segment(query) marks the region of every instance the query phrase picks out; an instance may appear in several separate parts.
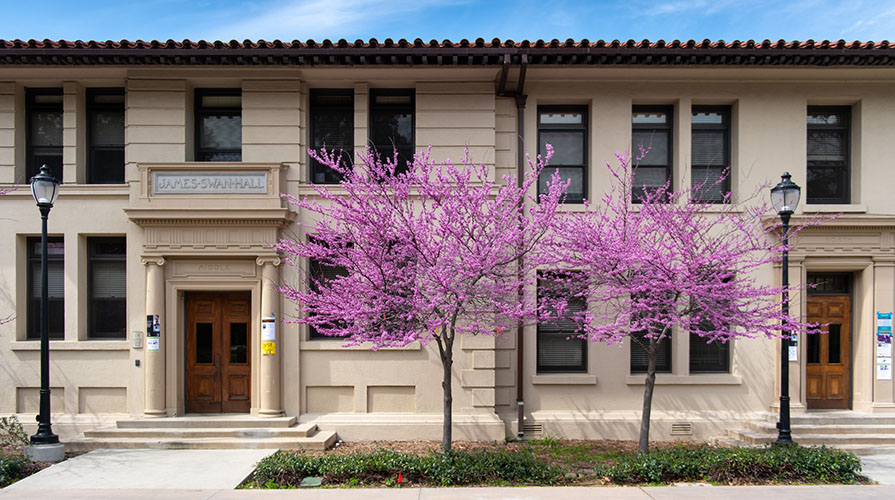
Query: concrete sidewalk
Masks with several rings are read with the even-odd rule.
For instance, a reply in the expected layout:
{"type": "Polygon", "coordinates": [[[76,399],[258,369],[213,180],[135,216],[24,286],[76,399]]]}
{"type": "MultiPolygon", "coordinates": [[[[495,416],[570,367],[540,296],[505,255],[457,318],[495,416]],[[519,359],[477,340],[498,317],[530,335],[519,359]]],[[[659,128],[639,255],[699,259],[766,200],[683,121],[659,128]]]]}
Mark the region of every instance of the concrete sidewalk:
{"type": "Polygon", "coordinates": [[[131,490],[184,489],[205,490],[233,489],[252,473],[257,462],[277,450],[134,450],[106,449],[93,451],[58,463],[7,487],[2,492],[4,499],[11,491],[39,490],[39,495],[29,498],[39,498],[41,494],[48,498],[53,498],[45,490],[131,490]]]}
{"type": "Polygon", "coordinates": [[[478,488],[334,489],[294,490],[50,490],[7,489],[0,491],[0,500],[29,499],[94,500],[96,499],[157,500],[245,500],[262,499],[333,500],[337,499],[360,500],[552,500],[559,498],[563,500],[591,500],[596,498],[610,500],[669,500],[673,499],[700,500],[730,499],[734,500],[777,499],[795,500],[856,499],[890,500],[895,498],[895,486],[755,486],[733,487],[693,486],[673,486],[669,487],[553,487],[478,488]]]}

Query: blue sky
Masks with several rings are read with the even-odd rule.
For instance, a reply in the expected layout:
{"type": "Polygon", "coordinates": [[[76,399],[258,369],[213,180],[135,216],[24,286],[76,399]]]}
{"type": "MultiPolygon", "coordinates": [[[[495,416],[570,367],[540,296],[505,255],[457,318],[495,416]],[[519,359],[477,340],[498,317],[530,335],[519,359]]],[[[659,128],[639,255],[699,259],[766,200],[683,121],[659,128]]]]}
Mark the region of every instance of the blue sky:
{"type": "Polygon", "coordinates": [[[155,0],[100,2],[41,0],[5,0],[0,18],[0,39],[146,39],[267,39],[298,40],[392,38],[458,40],[462,38],[565,39],[613,40],[734,39],[840,40],[895,40],[895,0],[797,0],[781,1],[759,0],[630,0],[626,1],[540,0],[491,1],[463,0],[155,0]]]}

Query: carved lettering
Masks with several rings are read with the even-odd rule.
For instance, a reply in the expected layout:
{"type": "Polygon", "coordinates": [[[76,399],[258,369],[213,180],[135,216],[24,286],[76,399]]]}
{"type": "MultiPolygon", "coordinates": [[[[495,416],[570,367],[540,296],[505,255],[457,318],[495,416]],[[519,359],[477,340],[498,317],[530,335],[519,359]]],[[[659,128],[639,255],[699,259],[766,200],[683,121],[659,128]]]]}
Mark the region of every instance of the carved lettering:
{"type": "Polygon", "coordinates": [[[267,194],[267,172],[154,172],[153,194],[267,194]]]}

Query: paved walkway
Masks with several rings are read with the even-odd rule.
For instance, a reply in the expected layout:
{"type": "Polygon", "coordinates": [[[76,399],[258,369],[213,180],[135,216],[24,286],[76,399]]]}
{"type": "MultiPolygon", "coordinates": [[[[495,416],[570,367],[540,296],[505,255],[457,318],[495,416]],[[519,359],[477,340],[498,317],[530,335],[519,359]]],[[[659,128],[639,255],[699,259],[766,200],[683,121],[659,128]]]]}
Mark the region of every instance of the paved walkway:
{"type": "MultiPolygon", "coordinates": [[[[29,490],[102,490],[143,489],[210,490],[233,489],[253,472],[255,464],[276,450],[135,450],[106,449],[93,451],[58,463],[7,487],[0,494],[5,499],[10,492],[29,490]]],[[[46,498],[54,498],[48,494],[46,498]]]]}
{"type": "Polygon", "coordinates": [[[859,457],[862,464],[862,474],[882,485],[895,485],[895,455],[864,455],[859,457]]]}
{"type": "Polygon", "coordinates": [[[710,500],[729,499],[736,500],[775,499],[798,500],[858,500],[869,499],[890,500],[895,498],[895,486],[751,486],[743,487],[673,486],[669,487],[554,487],[479,488],[335,489],[295,490],[52,490],[0,489],[0,500],[31,499],[93,500],[97,499],[158,500],[280,500],[337,500],[525,500],[597,500],[710,500]]]}

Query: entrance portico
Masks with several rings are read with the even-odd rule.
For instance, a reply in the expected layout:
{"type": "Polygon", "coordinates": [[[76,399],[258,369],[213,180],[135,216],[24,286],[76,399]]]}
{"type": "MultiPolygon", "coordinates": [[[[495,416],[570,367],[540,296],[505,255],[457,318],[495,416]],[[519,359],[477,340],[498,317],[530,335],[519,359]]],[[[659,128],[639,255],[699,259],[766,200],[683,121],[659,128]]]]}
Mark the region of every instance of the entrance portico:
{"type": "Polygon", "coordinates": [[[141,182],[132,184],[128,216],[137,226],[146,278],[143,417],[161,417],[184,414],[202,406],[203,411],[245,412],[264,417],[282,416],[281,351],[276,326],[281,317],[278,292],[280,258],[272,246],[278,241],[280,229],[292,222],[293,215],[280,199],[283,165],[238,163],[140,164],[141,182]],[[153,184],[159,172],[185,179],[190,192],[169,192],[153,184]],[[204,310],[190,310],[189,297],[211,299],[226,292],[240,303],[204,301],[204,310]],[[231,182],[223,184],[189,183],[190,176],[206,178],[224,173],[231,182]],[[262,339],[262,321],[274,317],[274,329],[267,328],[262,339]],[[239,316],[237,321],[224,321],[221,312],[239,316]],[[226,394],[226,405],[214,393],[226,394]],[[235,182],[244,177],[252,183],[235,182]],[[220,196],[219,189],[227,191],[227,196],[220,196]],[[213,310],[212,302],[223,310],[213,310]]]}

